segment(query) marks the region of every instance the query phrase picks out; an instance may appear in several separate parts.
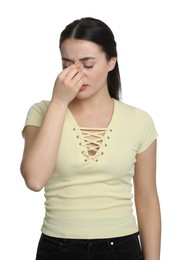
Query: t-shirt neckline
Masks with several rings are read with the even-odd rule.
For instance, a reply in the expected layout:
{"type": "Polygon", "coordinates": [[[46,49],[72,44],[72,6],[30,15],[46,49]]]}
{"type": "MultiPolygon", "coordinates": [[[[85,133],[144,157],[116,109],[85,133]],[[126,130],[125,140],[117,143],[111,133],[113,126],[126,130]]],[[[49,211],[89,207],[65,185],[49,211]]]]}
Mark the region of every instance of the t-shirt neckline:
{"type": "Polygon", "coordinates": [[[108,124],[107,127],[98,127],[100,128],[96,127],[90,127],[80,126],[77,122],[73,114],[69,108],[68,106],[68,110],[67,110],[76,127],[80,129],[87,130],[100,130],[107,129],[111,128],[111,127],[113,123],[116,111],[116,100],[113,98],[112,98],[114,102],[114,105],[112,114],[108,124]]]}

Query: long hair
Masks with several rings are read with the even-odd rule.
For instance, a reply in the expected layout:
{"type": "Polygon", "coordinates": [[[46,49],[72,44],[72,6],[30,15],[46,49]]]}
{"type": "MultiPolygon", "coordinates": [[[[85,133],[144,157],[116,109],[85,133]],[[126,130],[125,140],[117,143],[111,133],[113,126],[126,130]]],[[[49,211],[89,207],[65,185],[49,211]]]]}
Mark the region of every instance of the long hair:
{"type": "MultiPolygon", "coordinates": [[[[110,28],[103,22],[101,20],[89,17],[85,17],[74,21],[66,26],[64,30],[61,33],[59,43],[59,47],[61,50],[61,45],[64,40],[72,38],[81,40],[85,40],[93,42],[99,45],[104,53],[106,54],[106,57],[108,61],[113,57],[117,57],[117,51],[116,44],[113,33],[112,32],[110,28]]],[[[114,69],[108,73],[107,80],[108,90],[111,97],[117,100],[119,100],[121,95],[121,82],[118,62],[117,60],[114,69]]]]}

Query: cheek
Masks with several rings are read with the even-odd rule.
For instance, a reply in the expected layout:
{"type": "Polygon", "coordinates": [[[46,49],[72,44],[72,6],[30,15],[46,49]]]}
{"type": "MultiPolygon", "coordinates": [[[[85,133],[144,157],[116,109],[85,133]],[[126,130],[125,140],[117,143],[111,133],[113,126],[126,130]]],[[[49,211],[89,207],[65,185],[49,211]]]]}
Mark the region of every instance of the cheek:
{"type": "Polygon", "coordinates": [[[87,77],[91,80],[98,81],[104,80],[107,76],[108,73],[105,68],[97,68],[99,69],[95,69],[90,72],[87,73],[87,77]]]}

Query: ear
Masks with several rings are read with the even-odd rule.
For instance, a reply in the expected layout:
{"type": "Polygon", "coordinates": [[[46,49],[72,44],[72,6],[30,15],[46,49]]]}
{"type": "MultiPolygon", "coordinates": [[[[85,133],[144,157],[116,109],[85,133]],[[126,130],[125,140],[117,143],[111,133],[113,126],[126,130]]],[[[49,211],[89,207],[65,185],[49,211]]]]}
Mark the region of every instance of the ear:
{"type": "Polygon", "coordinates": [[[114,68],[116,64],[117,58],[116,57],[112,57],[109,61],[108,63],[109,65],[109,71],[112,71],[114,68]]]}

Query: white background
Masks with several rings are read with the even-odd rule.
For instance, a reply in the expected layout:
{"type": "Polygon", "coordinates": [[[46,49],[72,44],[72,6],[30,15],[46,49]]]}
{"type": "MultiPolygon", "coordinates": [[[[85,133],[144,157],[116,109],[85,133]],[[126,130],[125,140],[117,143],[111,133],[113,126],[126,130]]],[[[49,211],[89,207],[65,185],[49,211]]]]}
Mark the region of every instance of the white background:
{"type": "Polygon", "coordinates": [[[180,115],[179,89],[180,85],[180,10],[178,0],[151,0],[101,1],[93,0],[89,1],[79,0],[74,1],[20,0],[5,0],[0,2],[0,140],[0,227],[1,246],[0,255],[6,260],[12,259],[25,260],[35,259],[35,253],[40,234],[40,230],[44,214],[44,192],[36,193],[27,189],[21,176],[19,169],[24,144],[21,134],[27,111],[32,104],[43,99],[50,99],[54,81],[61,68],[61,61],[58,46],[59,34],[66,24],[78,18],[86,16],[92,16],[103,20],[110,26],[114,33],[118,45],[119,61],[123,92],[123,101],[141,108],[150,113],[154,120],[159,135],[158,140],[158,152],[157,181],[162,213],[162,247],[161,260],[167,260],[179,258],[179,226],[180,216],[179,209],[180,141],[180,115]]]}

